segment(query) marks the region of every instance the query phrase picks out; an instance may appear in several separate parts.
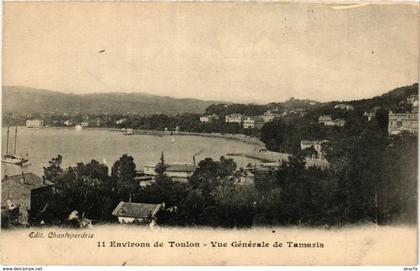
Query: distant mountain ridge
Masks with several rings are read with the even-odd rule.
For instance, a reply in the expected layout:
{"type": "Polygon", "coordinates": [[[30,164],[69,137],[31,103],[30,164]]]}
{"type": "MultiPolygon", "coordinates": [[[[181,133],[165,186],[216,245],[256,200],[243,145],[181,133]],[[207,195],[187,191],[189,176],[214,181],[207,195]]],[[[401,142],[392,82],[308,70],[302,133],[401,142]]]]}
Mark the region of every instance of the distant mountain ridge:
{"type": "MultiPolygon", "coordinates": [[[[274,102],[264,105],[233,103],[214,101],[205,101],[197,99],[185,98],[177,98],[141,93],[108,93],[86,94],[80,95],[26,87],[21,87],[3,86],[3,112],[17,113],[21,114],[42,113],[92,113],[125,114],[129,113],[138,114],[157,114],[161,113],[171,115],[183,113],[193,113],[202,114],[207,113],[228,114],[234,112],[241,112],[236,109],[256,111],[261,114],[267,110],[271,110],[274,108],[281,108],[284,110],[292,110],[296,108],[305,108],[310,110],[339,103],[340,101],[320,102],[304,99],[296,99],[292,98],[283,102],[274,102]]],[[[347,101],[342,101],[341,102],[368,109],[377,106],[390,110],[409,96],[418,94],[418,82],[411,85],[400,87],[375,97],[357,100],[347,101]]]]}
{"type": "Polygon", "coordinates": [[[190,113],[204,113],[206,108],[210,105],[216,103],[224,103],[216,101],[205,101],[197,99],[181,98],[175,98],[142,93],[114,93],[82,94],[71,94],[48,90],[25,87],[9,86],[3,86],[3,111],[14,113],[45,113],[49,112],[62,113],[95,113],[124,114],[128,113],[145,114],[152,114],[163,113],[167,114],[190,113]]]}

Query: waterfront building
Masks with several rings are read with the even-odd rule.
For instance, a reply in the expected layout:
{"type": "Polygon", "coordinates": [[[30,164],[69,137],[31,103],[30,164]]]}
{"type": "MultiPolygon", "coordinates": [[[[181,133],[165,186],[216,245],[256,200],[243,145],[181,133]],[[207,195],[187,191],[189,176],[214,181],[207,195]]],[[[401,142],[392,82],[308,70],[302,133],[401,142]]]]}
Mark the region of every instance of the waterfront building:
{"type": "Polygon", "coordinates": [[[102,122],[100,118],[96,118],[96,119],[89,121],[89,126],[100,127],[102,122]]]}
{"type": "Polygon", "coordinates": [[[69,126],[73,125],[73,122],[71,120],[67,120],[63,123],[67,126],[69,126]]]}
{"type": "Polygon", "coordinates": [[[37,119],[33,119],[31,120],[26,120],[26,127],[29,128],[39,128],[44,126],[44,121],[42,120],[37,119]]]}
{"type": "Polygon", "coordinates": [[[211,114],[213,115],[209,115],[201,116],[200,118],[200,122],[205,123],[211,122],[219,119],[219,116],[216,114],[211,114]]]}
{"type": "Polygon", "coordinates": [[[141,203],[127,202],[121,201],[116,207],[113,211],[112,214],[117,217],[119,222],[123,224],[126,223],[131,223],[148,224],[156,220],[156,216],[158,212],[164,209],[164,204],[155,204],[141,203]]]}
{"type": "Polygon", "coordinates": [[[127,121],[124,117],[123,119],[120,119],[116,121],[116,123],[117,125],[125,123],[127,121]]]}
{"type": "Polygon", "coordinates": [[[234,113],[232,114],[226,115],[225,118],[225,122],[228,123],[236,123],[241,124],[243,120],[244,116],[242,114],[234,113]]]}
{"type": "Polygon", "coordinates": [[[264,124],[264,120],[260,117],[248,117],[244,120],[243,121],[243,128],[248,129],[260,129],[262,128],[264,124]]]}
{"type": "Polygon", "coordinates": [[[402,132],[417,133],[418,131],[418,114],[416,113],[397,113],[389,112],[388,133],[391,135],[397,135],[401,133],[402,132]]]}
{"type": "MultiPolygon", "coordinates": [[[[197,167],[196,165],[185,163],[167,163],[169,164],[165,164],[166,168],[166,175],[171,178],[175,181],[186,182],[190,179],[197,167]]],[[[155,170],[157,164],[146,164],[144,167],[144,175],[149,176],[156,176],[157,174],[155,170]]]]}

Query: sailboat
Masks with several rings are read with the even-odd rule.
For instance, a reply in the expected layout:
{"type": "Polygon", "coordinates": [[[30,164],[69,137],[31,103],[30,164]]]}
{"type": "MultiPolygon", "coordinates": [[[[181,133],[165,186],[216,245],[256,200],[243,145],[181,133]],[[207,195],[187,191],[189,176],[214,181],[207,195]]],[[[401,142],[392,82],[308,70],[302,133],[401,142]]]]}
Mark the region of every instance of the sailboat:
{"type": "Polygon", "coordinates": [[[18,165],[22,165],[30,160],[27,159],[27,158],[20,156],[16,154],[17,140],[17,126],[15,129],[14,148],[13,153],[9,153],[9,128],[8,126],[7,133],[6,153],[7,154],[2,155],[2,162],[12,164],[18,165]]]}

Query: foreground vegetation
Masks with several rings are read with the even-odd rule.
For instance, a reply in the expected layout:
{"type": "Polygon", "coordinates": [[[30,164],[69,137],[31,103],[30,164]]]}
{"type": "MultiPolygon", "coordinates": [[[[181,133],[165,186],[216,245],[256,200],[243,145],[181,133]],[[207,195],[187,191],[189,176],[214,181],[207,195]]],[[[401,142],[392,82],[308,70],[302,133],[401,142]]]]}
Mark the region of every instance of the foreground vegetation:
{"type": "Polygon", "coordinates": [[[136,180],[136,167],[131,156],[125,155],[115,162],[109,175],[107,166],[94,160],[85,164],[81,163],[65,169],[61,168],[61,156],[52,159],[49,166],[44,168],[44,178],[54,183],[54,192],[44,213],[30,213],[32,223],[37,224],[42,220],[49,225],[66,225],[69,214],[75,210],[97,223],[104,222],[117,222],[111,213],[119,201],[128,201],[150,203],[165,203],[167,209],[158,216],[159,225],[194,225],[232,227],[246,227],[260,225],[325,225],[329,226],[370,222],[381,224],[416,222],[417,190],[417,137],[382,138],[366,133],[356,141],[350,140],[348,144],[338,147],[329,153],[331,167],[325,170],[304,167],[304,156],[297,154],[284,163],[279,170],[264,174],[255,174],[255,185],[240,185],[236,183],[238,171],[233,160],[222,157],[217,161],[208,158],[201,161],[189,182],[185,183],[173,181],[165,173],[164,160],[156,167],[157,176],[156,183],[142,188],[136,180]]]}
{"type": "MultiPolygon", "coordinates": [[[[54,193],[45,211],[41,214],[32,214],[31,219],[36,223],[42,220],[48,224],[64,224],[70,212],[75,210],[87,217],[98,222],[116,222],[116,218],[112,216],[112,211],[119,201],[128,201],[150,203],[165,203],[167,210],[159,215],[159,223],[163,225],[196,225],[234,227],[246,227],[256,225],[340,225],[370,222],[381,224],[400,223],[417,223],[417,195],[418,139],[417,134],[404,134],[389,137],[387,129],[389,110],[406,112],[409,108],[405,101],[408,96],[418,92],[416,84],[373,99],[349,102],[355,110],[335,110],[333,104],[318,105],[303,115],[292,115],[269,122],[258,132],[269,150],[291,153],[291,157],[277,170],[262,174],[255,173],[254,185],[237,185],[238,175],[241,171],[232,160],[222,157],[217,161],[207,158],[200,162],[196,171],[187,183],[172,181],[165,173],[164,158],[156,169],[157,174],[156,183],[142,188],[136,180],[136,167],[131,156],[124,154],[113,166],[109,175],[107,166],[94,160],[87,164],[81,163],[65,169],[61,168],[61,156],[52,159],[49,166],[44,169],[44,179],[54,183],[54,193]],[[325,169],[305,166],[305,153],[300,150],[300,140],[329,140],[323,147],[324,156],[329,162],[329,167],[325,169]],[[327,127],[317,123],[317,117],[322,114],[328,114],[335,118],[343,118],[347,121],[345,127],[327,127]],[[376,116],[369,122],[363,113],[372,111],[375,106],[376,116]]],[[[260,113],[266,109],[259,106],[215,106],[208,107],[207,113],[230,114],[229,110],[260,113]]],[[[149,127],[162,129],[166,126],[174,125],[173,118],[153,117],[147,118],[149,127]]],[[[185,118],[173,117],[186,125],[196,122],[192,114],[189,122],[185,118]]],[[[218,124],[196,124],[211,127],[218,124]]]]}

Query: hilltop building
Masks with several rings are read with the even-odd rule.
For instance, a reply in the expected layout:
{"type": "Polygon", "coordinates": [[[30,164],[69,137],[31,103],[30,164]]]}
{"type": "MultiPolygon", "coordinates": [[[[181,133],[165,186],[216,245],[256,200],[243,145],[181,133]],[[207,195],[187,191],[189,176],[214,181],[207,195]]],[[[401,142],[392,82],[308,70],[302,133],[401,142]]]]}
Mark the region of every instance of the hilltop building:
{"type": "Polygon", "coordinates": [[[370,121],[376,117],[376,113],[380,108],[380,106],[376,106],[370,111],[365,111],[363,115],[363,116],[367,117],[367,120],[370,121]]]}
{"type": "Polygon", "coordinates": [[[345,120],[343,119],[337,119],[333,120],[330,115],[321,115],[318,120],[318,123],[322,124],[326,126],[332,126],[343,127],[345,124],[345,120]]]}
{"type": "Polygon", "coordinates": [[[42,178],[32,173],[24,173],[16,175],[10,176],[5,176],[2,180],[1,184],[2,188],[1,195],[1,209],[5,211],[11,211],[15,209],[19,212],[18,221],[21,224],[28,224],[29,211],[36,215],[43,209],[45,208],[52,194],[52,183],[42,180],[42,178]]]}
{"type": "Polygon", "coordinates": [[[418,106],[418,95],[412,95],[408,97],[407,98],[407,102],[413,106],[418,106]]]}
{"type": "Polygon", "coordinates": [[[350,111],[354,110],[354,107],[352,105],[346,104],[338,104],[333,107],[336,109],[346,110],[350,111]]]}
{"type": "Polygon", "coordinates": [[[417,133],[418,131],[418,114],[416,113],[397,113],[389,112],[388,133],[391,135],[397,135],[401,133],[402,132],[417,133]]]}
{"type": "Polygon", "coordinates": [[[262,118],[264,122],[269,122],[273,120],[275,118],[280,117],[280,115],[278,114],[273,113],[270,111],[265,112],[262,116],[261,114],[260,118],[262,118]]]}
{"type": "Polygon", "coordinates": [[[31,120],[26,120],[26,127],[29,128],[37,128],[44,127],[44,121],[42,120],[37,119],[33,119],[31,120]]]}
{"type": "Polygon", "coordinates": [[[200,118],[200,122],[205,123],[211,122],[219,119],[219,116],[216,114],[211,114],[213,115],[209,115],[201,116],[200,118]]]}
{"type": "Polygon", "coordinates": [[[316,157],[311,157],[314,158],[323,159],[322,144],[328,143],[330,141],[326,140],[317,141],[319,140],[312,141],[310,140],[301,140],[301,150],[309,149],[309,148],[313,147],[317,154],[316,157]]]}
{"type": "Polygon", "coordinates": [[[366,116],[368,121],[370,121],[375,118],[376,114],[376,113],[375,111],[371,111],[369,112],[365,111],[364,114],[364,116],[366,116]]]}

